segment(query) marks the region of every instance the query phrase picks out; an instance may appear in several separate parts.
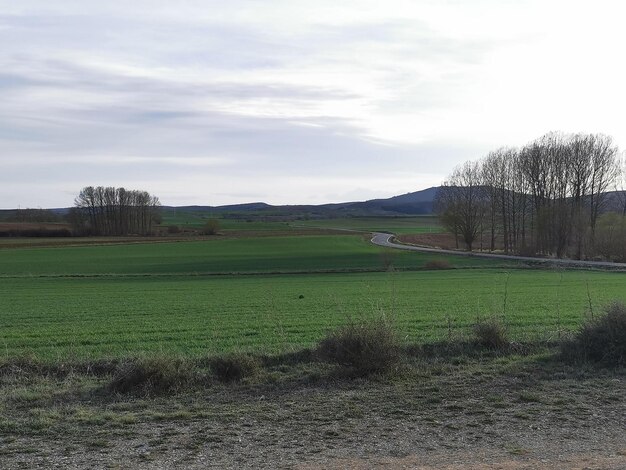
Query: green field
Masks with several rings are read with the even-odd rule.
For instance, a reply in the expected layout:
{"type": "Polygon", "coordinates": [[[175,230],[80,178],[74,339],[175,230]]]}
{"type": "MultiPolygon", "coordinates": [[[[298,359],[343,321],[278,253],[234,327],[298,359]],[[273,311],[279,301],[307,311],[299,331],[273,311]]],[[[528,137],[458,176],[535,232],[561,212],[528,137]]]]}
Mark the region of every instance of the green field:
{"type": "MultiPolygon", "coordinates": [[[[216,217],[219,221],[221,231],[291,231],[295,229],[305,228],[343,229],[369,232],[374,231],[385,231],[400,234],[431,233],[438,233],[443,230],[436,216],[357,217],[323,219],[297,220],[289,222],[268,221],[240,218],[242,219],[221,218],[218,214],[216,217]]],[[[182,211],[174,212],[170,211],[163,214],[162,226],[177,225],[182,228],[191,228],[198,229],[203,227],[210,215],[205,212],[182,211]]]]}
{"type": "Polygon", "coordinates": [[[0,276],[83,275],[105,274],[118,275],[141,274],[193,274],[293,272],[369,270],[384,270],[391,263],[395,268],[410,269],[422,268],[431,259],[450,259],[452,264],[458,267],[501,266],[503,262],[463,257],[450,257],[393,250],[383,250],[368,243],[367,236],[347,234],[343,235],[242,238],[213,238],[201,241],[142,243],[71,247],[7,249],[0,250],[0,276]]]}
{"type": "Polygon", "coordinates": [[[226,239],[170,243],[139,243],[123,245],[8,249],[0,250],[0,346],[6,356],[32,354],[43,358],[133,355],[157,351],[195,355],[244,349],[274,352],[310,346],[329,329],[354,317],[384,314],[392,317],[406,341],[429,341],[468,333],[469,326],[479,318],[494,314],[503,315],[515,338],[555,338],[560,330],[574,330],[589,309],[589,298],[596,313],[611,299],[626,300],[626,273],[517,269],[515,263],[505,267],[498,261],[448,256],[448,260],[455,268],[474,268],[434,271],[423,269],[428,261],[441,256],[395,251],[391,254],[371,245],[360,235],[226,239]],[[388,260],[401,271],[385,272],[388,260]]]}
{"type": "Polygon", "coordinates": [[[603,303],[624,296],[625,274],[614,273],[514,270],[508,274],[499,270],[469,270],[386,273],[237,276],[202,277],[178,276],[166,278],[42,278],[36,279],[4,278],[1,285],[2,307],[0,316],[2,348],[6,355],[34,354],[39,357],[111,355],[121,356],[149,351],[179,352],[194,355],[242,349],[273,352],[313,345],[329,329],[353,317],[383,314],[391,316],[407,341],[444,339],[449,333],[449,326],[455,335],[467,333],[468,327],[480,317],[503,312],[505,285],[508,281],[505,317],[515,338],[556,338],[559,328],[570,330],[579,324],[588,308],[587,287],[597,313],[603,303]]]}
{"type": "Polygon", "coordinates": [[[295,226],[336,229],[342,229],[355,230],[369,232],[373,231],[386,232],[397,234],[438,233],[442,232],[441,226],[436,216],[410,216],[405,217],[360,217],[298,221],[290,224],[295,226]]]}

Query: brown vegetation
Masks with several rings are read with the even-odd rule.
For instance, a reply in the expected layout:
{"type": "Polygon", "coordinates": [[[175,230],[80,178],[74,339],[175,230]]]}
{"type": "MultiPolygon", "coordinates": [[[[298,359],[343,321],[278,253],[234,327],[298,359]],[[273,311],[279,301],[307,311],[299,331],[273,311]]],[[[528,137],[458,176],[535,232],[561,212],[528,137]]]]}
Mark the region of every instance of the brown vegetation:
{"type": "Polygon", "coordinates": [[[572,340],[564,342],[562,346],[562,353],[565,358],[576,361],[590,361],[614,367],[621,367],[626,366],[626,305],[616,302],[606,307],[604,314],[596,318],[592,318],[585,322],[579,331],[572,340]]]}
{"type": "Polygon", "coordinates": [[[400,353],[399,339],[396,331],[388,319],[383,317],[379,318],[359,320],[359,321],[352,320],[345,325],[329,333],[318,345],[317,354],[323,360],[343,366],[356,375],[364,376],[376,373],[387,373],[397,370],[399,365],[400,353]]]}

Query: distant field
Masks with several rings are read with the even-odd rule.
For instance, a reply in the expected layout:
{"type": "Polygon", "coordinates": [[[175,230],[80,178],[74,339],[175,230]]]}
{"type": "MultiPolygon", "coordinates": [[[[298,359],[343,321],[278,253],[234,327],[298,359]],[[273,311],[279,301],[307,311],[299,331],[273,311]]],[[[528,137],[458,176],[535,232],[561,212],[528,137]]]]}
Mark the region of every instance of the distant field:
{"type": "Polygon", "coordinates": [[[389,264],[402,269],[419,269],[433,259],[449,259],[452,265],[459,267],[476,266],[502,266],[501,261],[460,257],[448,257],[437,255],[385,250],[373,246],[362,235],[338,235],[298,236],[246,238],[213,238],[202,241],[191,241],[84,246],[73,247],[6,249],[0,250],[0,276],[80,275],[177,274],[297,272],[323,271],[385,270],[389,264]]]}
{"type": "Polygon", "coordinates": [[[237,350],[252,350],[274,352],[310,346],[329,329],[352,317],[376,315],[382,312],[393,317],[406,341],[444,339],[450,332],[454,335],[467,334],[469,326],[479,318],[503,311],[505,287],[508,282],[505,318],[515,338],[556,338],[559,329],[572,330],[580,323],[588,307],[587,285],[596,315],[603,303],[615,298],[626,300],[626,274],[615,273],[514,270],[507,274],[499,269],[378,273],[195,277],[191,276],[111,278],[3,278],[0,284],[0,345],[7,356],[30,354],[49,359],[71,356],[87,357],[132,355],[157,351],[195,355],[237,350]]]}
{"type": "Polygon", "coordinates": [[[415,216],[413,217],[359,217],[298,221],[290,224],[294,226],[299,226],[346,229],[368,231],[384,231],[399,234],[426,233],[438,233],[442,232],[441,226],[436,216],[415,216]]]}
{"type": "MultiPolygon", "coordinates": [[[[442,229],[436,216],[379,217],[355,217],[324,219],[298,220],[290,222],[278,222],[238,219],[223,219],[217,216],[221,230],[291,230],[304,227],[332,229],[346,229],[364,231],[387,231],[399,234],[430,233],[440,233],[442,229]]],[[[168,213],[164,215],[162,225],[177,225],[182,228],[201,228],[210,216],[205,212],[182,212],[180,213],[168,213]]]]}
{"type": "Polygon", "coordinates": [[[198,229],[202,228],[210,218],[215,218],[219,220],[219,224],[220,230],[235,230],[239,231],[244,230],[256,231],[267,230],[281,231],[286,230],[292,230],[292,227],[286,222],[280,222],[239,219],[225,219],[218,216],[212,217],[206,213],[185,213],[187,214],[167,215],[164,216],[161,226],[176,225],[183,229],[187,228],[198,229]]]}

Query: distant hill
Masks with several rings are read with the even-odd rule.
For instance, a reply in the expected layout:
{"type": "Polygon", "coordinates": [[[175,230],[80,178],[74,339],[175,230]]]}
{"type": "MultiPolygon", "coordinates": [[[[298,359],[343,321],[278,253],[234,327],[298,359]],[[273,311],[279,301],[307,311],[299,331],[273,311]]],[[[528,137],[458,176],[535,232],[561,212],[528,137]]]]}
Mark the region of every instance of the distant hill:
{"type": "MultiPolygon", "coordinates": [[[[262,218],[276,220],[290,220],[296,218],[329,218],[351,216],[394,216],[417,215],[429,215],[433,213],[433,202],[438,190],[437,186],[420,191],[405,194],[385,199],[375,199],[364,201],[346,202],[317,205],[270,205],[262,202],[217,206],[202,206],[198,205],[184,206],[162,206],[164,215],[170,215],[176,212],[192,213],[204,217],[212,214],[217,217],[234,218],[262,218]]],[[[0,220],[14,220],[17,214],[17,210],[0,210],[0,220]]],[[[58,218],[68,214],[69,208],[54,208],[45,211],[58,218]]]]}
{"type": "MultiPolygon", "coordinates": [[[[249,219],[260,218],[272,220],[292,220],[296,218],[318,218],[384,216],[402,216],[429,215],[433,214],[433,204],[440,187],[432,187],[427,189],[382,199],[324,204],[320,205],[270,205],[263,202],[257,202],[218,206],[163,206],[163,215],[170,215],[177,212],[193,213],[203,218],[213,215],[217,217],[232,218],[244,218],[249,219]]],[[[607,193],[606,210],[622,212],[626,201],[626,191],[612,191],[607,193]]],[[[16,216],[16,210],[0,210],[0,221],[14,220],[16,216]]],[[[70,208],[55,208],[46,211],[60,218],[67,213],[70,208]]]]}
{"type": "Polygon", "coordinates": [[[399,215],[427,215],[433,213],[433,202],[438,192],[439,187],[433,187],[424,190],[405,194],[385,199],[376,199],[363,202],[351,203],[350,208],[357,210],[361,209],[367,211],[382,212],[399,215]]]}
{"type": "Polygon", "coordinates": [[[278,219],[283,218],[306,217],[315,218],[351,216],[390,216],[413,215],[429,215],[433,213],[433,202],[439,188],[434,187],[424,190],[384,199],[376,199],[365,201],[336,203],[317,205],[271,205],[260,202],[233,205],[217,206],[163,206],[163,212],[183,211],[197,213],[210,213],[224,217],[235,218],[261,217],[278,219]]]}

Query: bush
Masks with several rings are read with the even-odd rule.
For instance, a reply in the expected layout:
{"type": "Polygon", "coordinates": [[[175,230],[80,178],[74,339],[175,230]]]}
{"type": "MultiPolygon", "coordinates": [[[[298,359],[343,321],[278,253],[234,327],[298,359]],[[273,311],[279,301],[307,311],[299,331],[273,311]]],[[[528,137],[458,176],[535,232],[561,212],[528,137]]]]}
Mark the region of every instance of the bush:
{"type": "Polygon", "coordinates": [[[341,365],[349,368],[358,375],[364,376],[374,373],[386,373],[396,369],[400,358],[399,340],[396,331],[387,319],[383,318],[359,321],[352,321],[327,335],[318,345],[317,354],[323,360],[341,365]]]}
{"type": "Polygon", "coordinates": [[[564,342],[561,349],[564,359],[589,361],[615,367],[626,365],[626,305],[616,302],[605,308],[605,314],[595,319],[585,322],[572,340],[564,342]]]}
{"type": "Polygon", "coordinates": [[[157,395],[172,392],[187,384],[193,377],[193,366],[188,362],[177,358],[157,358],[138,359],[120,363],[115,371],[114,376],[108,387],[109,391],[122,394],[132,394],[144,396],[157,395]]]}
{"type": "Polygon", "coordinates": [[[425,264],[425,268],[427,269],[438,270],[450,269],[453,267],[452,266],[448,260],[442,259],[435,259],[430,261],[429,261],[425,264]]]}
{"type": "Polygon", "coordinates": [[[220,228],[220,223],[218,219],[208,219],[205,224],[202,230],[202,234],[207,235],[213,235],[217,234],[220,228]]]}
{"type": "Polygon", "coordinates": [[[508,337],[506,328],[501,321],[495,318],[493,318],[480,322],[474,325],[473,329],[474,339],[474,343],[479,346],[492,350],[502,350],[508,347],[509,345],[508,337]]]}
{"type": "Polygon", "coordinates": [[[260,362],[255,358],[245,354],[235,354],[223,357],[217,357],[210,360],[210,366],[213,372],[219,381],[227,383],[232,382],[237,382],[247,377],[251,377],[257,374],[260,368],[260,362]]]}
{"type": "Polygon", "coordinates": [[[177,234],[181,232],[181,228],[177,225],[169,225],[167,228],[167,232],[170,234],[177,234]]]}

